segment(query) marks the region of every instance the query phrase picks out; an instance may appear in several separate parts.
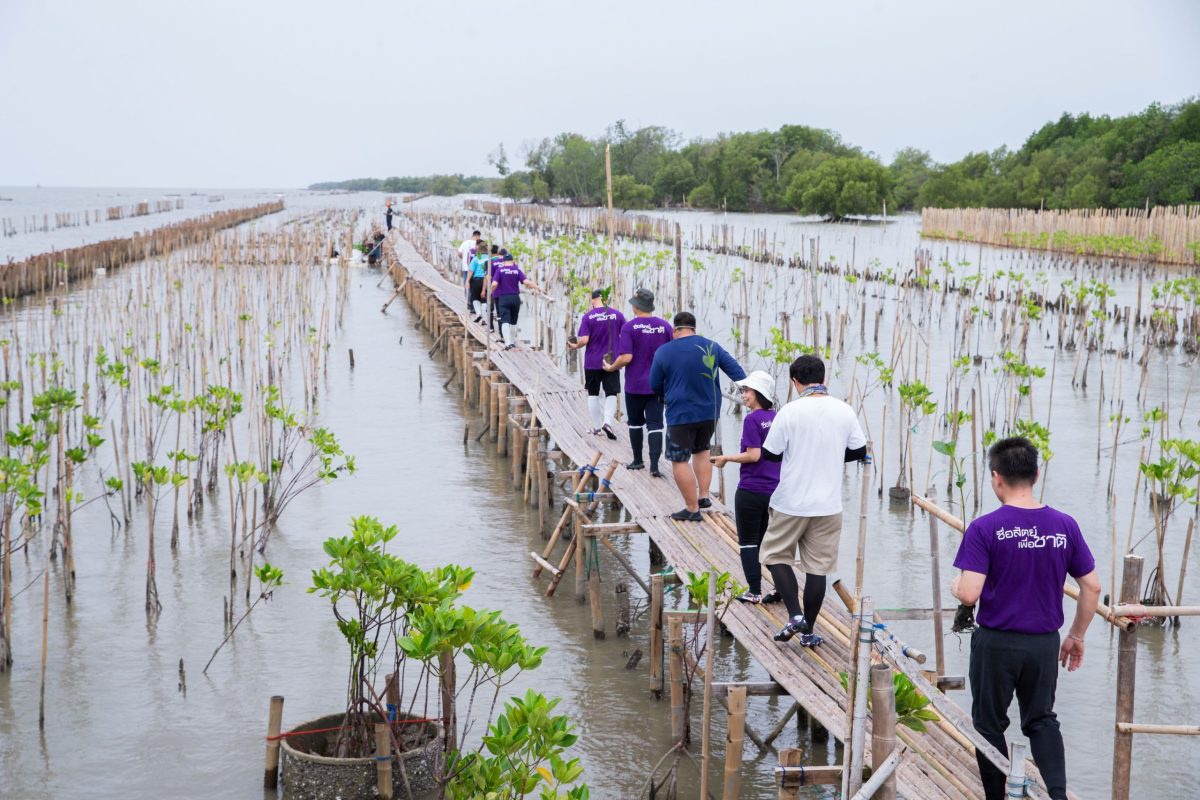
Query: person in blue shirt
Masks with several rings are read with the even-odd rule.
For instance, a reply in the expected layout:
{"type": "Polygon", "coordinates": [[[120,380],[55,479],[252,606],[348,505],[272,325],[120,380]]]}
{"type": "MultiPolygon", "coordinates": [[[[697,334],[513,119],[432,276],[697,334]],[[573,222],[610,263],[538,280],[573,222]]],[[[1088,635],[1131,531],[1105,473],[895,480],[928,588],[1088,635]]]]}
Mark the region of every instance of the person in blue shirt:
{"type": "Polygon", "coordinates": [[[709,459],[712,438],[721,407],[720,372],[736,382],[745,379],[746,373],[736,359],[717,343],[697,334],[695,316],[688,311],[675,314],[673,325],[673,339],[655,352],[650,372],[651,390],[665,399],[668,430],[665,455],[672,464],[674,478],[685,502],[685,509],[670,515],[677,521],[701,521],[701,509],[712,507],[709,491],[712,477],[712,465],[709,459]]]}

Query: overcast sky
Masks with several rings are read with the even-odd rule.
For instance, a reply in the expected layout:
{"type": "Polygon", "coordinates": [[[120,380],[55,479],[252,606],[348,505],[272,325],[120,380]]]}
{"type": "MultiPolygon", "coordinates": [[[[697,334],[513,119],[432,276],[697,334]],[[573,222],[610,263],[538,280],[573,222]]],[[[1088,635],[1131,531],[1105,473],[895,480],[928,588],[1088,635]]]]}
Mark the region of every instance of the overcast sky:
{"type": "Polygon", "coordinates": [[[570,130],[593,136],[621,117],[634,126],[664,124],[688,138],[795,123],[827,128],[888,160],[899,147],[915,145],[948,162],[970,151],[1020,145],[1034,129],[1065,111],[1116,115],[1200,94],[1200,0],[1006,0],[999,2],[864,0],[853,2],[646,0],[599,3],[322,0],[0,0],[0,185],[294,187],[320,180],[455,172],[493,174],[485,158],[501,140],[515,156],[524,141],[570,130]]]}

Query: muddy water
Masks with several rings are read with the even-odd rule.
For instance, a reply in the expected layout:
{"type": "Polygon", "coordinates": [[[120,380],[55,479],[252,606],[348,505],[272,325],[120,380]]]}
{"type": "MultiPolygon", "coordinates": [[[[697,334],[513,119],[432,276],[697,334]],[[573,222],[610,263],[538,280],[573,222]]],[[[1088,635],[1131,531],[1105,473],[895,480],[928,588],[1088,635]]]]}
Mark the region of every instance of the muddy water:
{"type": "MultiPolygon", "coordinates": [[[[577,749],[596,798],[635,796],[649,768],[669,746],[669,708],[648,698],[645,660],[634,672],[623,669],[629,651],[646,646],[644,617],[630,639],[592,640],[588,612],[566,591],[547,602],[529,579],[527,553],[541,546],[534,513],[512,494],[506,466],[484,444],[463,443],[463,424],[479,425],[454,393],[440,388],[449,373],[425,355],[431,343],[399,302],[383,317],[377,309],[387,295],[375,272],[356,272],[345,328],[337,333],[321,403],[323,420],[358,459],[359,474],[304,495],[285,515],[266,555],[285,571],[285,587],[246,622],[205,678],[199,671],[222,636],[221,601],[227,575],[227,508],[212,503],[182,535],[179,552],[171,555],[160,542],[159,587],[165,608],[159,621],[148,626],[143,609],[144,524],[113,534],[103,514],[75,518],[79,592],[73,608],[64,609],[58,574],[52,574],[46,730],[37,730],[37,647],[40,640],[41,583],[35,583],[15,601],[15,665],[0,681],[0,797],[43,798],[87,793],[99,797],[257,797],[260,788],[262,738],[269,695],[286,695],[285,725],[329,713],[341,704],[344,648],[322,602],[304,592],[309,570],[324,563],[321,540],[344,531],[350,515],[371,513],[400,526],[402,555],[427,566],[454,560],[479,570],[467,602],[501,609],[534,642],[551,646],[545,664],[511,688],[534,686],[559,698],[583,734],[577,749]],[[185,667],[186,695],[179,689],[179,659],[185,667]],[[347,348],[355,350],[356,369],[349,370],[347,348]]],[[[1039,360],[1058,369],[1052,424],[1055,451],[1047,500],[1080,517],[1108,589],[1111,518],[1104,508],[1109,459],[1096,460],[1096,431],[1110,412],[1098,410],[1096,395],[1068,387],[1075,354],[1044,351],[1039,360]]],[[[1099,623],[1092,625],[1084,668],[1060,680],[1058,707],[1067,739],[1071,787],[1087,798],[1108,793],[1116,650],[1099,623]]],[[[880,606],[927,606],[930,601],[927,522],[871,494],[867,586],[880,606]]],[[[1200,719],[1200,645],[1187,623],[1178,631],[1147,630],[1140,636],[1137,720],[1184,723],[1200,719]]],[[[1134,797],[1185,797],[1198,795],[1193,740],[1162,737],[1135,743],[1134,797]]],[[[1166,356],[1148,378],[1151,404],[1178,397],[1195,367],[1166,356]]],[[[727,640],[719,652],[717,678],[765,680],[763,671],[727,640]]],[[[1137,443],[1118,462],[1118,527],[1122,544],[1127,533],[1137,443]]],[[[771,797],[771,756],[747,765],[746,797],[771,797]]],[[[751,723],[760,732],[768,731],[787,707],[756,698],[749,703],[751,723]]],[[[897,634],[923,650],[933,649],[928,622],[893,623],[897,634]]],[[[813,745],[791,728],[779,742],[812,750],[812,762],[835,756],[829,744],[813,745]]],[[[946,638],[948,671],[965,673],[967,641],[946,638]]],[[[14,581],[18,591],[37,577],[41,565],[16,559],[14,581]]],[[[915,446],[918,482],[923,484],[931,429],[927,425],[915,446]]],[[[622,545],[643,574],[650,569],[644,545],[632,537],[622,545]]],[[[605,601],[622,575],[615,562],[604,558],[605,601]]],[[[1182,535],[1179,529],[1168,543],[1168,564],[1178,570],[1182,535]]],[[[1038,419],[1046,418],[1048,377],[1035,392],[1038,419]]],[[[331,198],[288,198],[296,214],[331,198]]],[[[1184,414],[1180,435],[1196,437],[1196,412],[1184,414]]],[[[950,558],[958,535],[941,530],[941,553],[950,558]]],[[[933,355],[934,382],[946,374],[948,355],[933,355]]],[[[736,420],[725,418],[725,447],[736,445],[736,420]]],[[[840,574],[853,574],[853,551],[843,550],[840,574]]],[[[857,507],[857,479],[847,484],[847,508],[857,507]]],[[[1135,539],[1147,528],[1143,493],[1135,539]]],[[[868,402],[867,417],[877,427],[881,406],[868,402]]],[[[848,379],[846,364],[834,378],[834,393],[848,379]]],[[[694,787],[694,770],[683,769],[685,787],[694,787]]],[[[1125,392],[1131,407],[1133,394],[1127,364],[1125,392]]],[[[338,198],[337,204],[364,203],[364,198],[338,198]]],[[[1184,593],[1197,600],[1194,576],[1184,593]]],[[[905,245],[879,256],[900,258],[905,245]]],[[[835,225],[825,236],[845,236],[835,225]]]]}

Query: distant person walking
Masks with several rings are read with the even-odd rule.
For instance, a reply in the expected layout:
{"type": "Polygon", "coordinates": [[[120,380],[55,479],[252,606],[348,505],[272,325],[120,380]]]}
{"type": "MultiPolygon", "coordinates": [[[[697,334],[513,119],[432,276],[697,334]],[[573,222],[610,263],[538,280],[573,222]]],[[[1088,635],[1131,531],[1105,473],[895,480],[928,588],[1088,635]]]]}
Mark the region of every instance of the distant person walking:
{"type": "Polygon", "coordinates": [[[762,458],[762,448],[777,413],[774,409],[775,381],[766,371],[755,371],[738,383],[748,412],[744,418],[739,453],[735,455],[719,455],[712,460],[717,470],[729,463],[740,464],[739,482],[734,497],[734,512],[742,566],[748,590],[736,599],[752,604],[780,602],[782,596],[776,591],[764,596],[761,587],[762,571],[758,553],[768,525],[770,499],[780,480],[780,463],[762,458]]]}
{"type": "Polygon", "coordinates": [[[520,293],[521,285],[532,290],[537,288],[535,283],[529,279],[511,257],[501,248],[502,261],[494,268],[491,285],[491,292],[495,301],[500,323],[500,332],[505,342],[504,350],[511,350],[517,347],[518,339],[518,321],[521,304],[520,293]]]}
{"type": "Polygon", "coordinates": [[[760,550],[760,561],[767,567],[789,614],[789,620],[773,638],[786,642],[799,633],[801,646],[816,647],[824,639],[812,631],[826,595],[827,574],[837,565],[842,525],[842,463],[866,458],[866,441],[854,411],[845,402],[829,396],[825,383],[825,365],[819,357],[804,354],[790,365],[790,378],[799,395],[779,411],[762,446],[762,457],[781,463],[780,481],[770,501],[771,517],[760,550]],[[793,562],[806,574],[802,608],[793,562]]]}
{"type": "MultiPolygon", "coordinates": [[[[1032,754],[1052,799],[1067,798],[1064,743],[1054,707],[1059,664],[1073,673],[1083,663],[1085,634],[1095,614],[1101,591],[1093,557],[1075,519],[1036,500],[1032,491],[1039,474],[1037,448],[1024,437],[1011,437],[994,443],[987,454],[993,490],[1002,507],[975,519],[966,530],[953,565],[963,571],[952,583],[951,592],[966,606],[979,602],[978,627],[972,634],[969,669],[972,698],[972,722],[978,733],[1003,753],[1007,753],[1005,733],[1009,725],[1008,712],[1015,692],[1019,704],[1021,732],[1029,739],[1032,754]],[[1080,590],[1072,625],[1060,645],[1059,632],[1063,624],[1063,585],[1067,574],[1075,578],[1080,590]]],[[[1005,774],[979,753],[977,760],[987,800],[1005,798],[1005,774]]]]}
{"type": "Polygon", "coordinates": [[[390,199],[387,203],[385,216],[386,222],[386,229],[389,233],[393,228],[393,211],[390,199]]]}
{"type": "Polygon", "coordinates": [[[640,470],[646,467],[643,457],[643,441],[647,443],[650,465],[649,474],[653,477],[661,477],[658,466],[663,447],[663,408],[661,398],[651,389],[649,376],[655,352],[672,339],[673,327],[663,319],[654,315],[654,294],[648,289],[638,288],[630,300],[635,315],[623,325],[620,332],[616,360],[604,362],[603,369],[609,373],[625,368],[625,396],[633,460],[625,466],[630,470],[640,470]]]}
{"type": "Polygon", "coordinates": [[[469,283],[471,261],[476,254],[482,237],[479,230],[474,230],[469,238],[464,240],[457,249],[460,258],[462,275],[461,279],[464,285],[464,294],[470,304],[469,283]]]}
{"type": "Polygon", "coordinates": [[[476,254],[471,259],[467,285],[469,301],[469,308],[474,314],[474,322],[479,323],[483,321],[483,316],[486,310],[487,289],[485,284],[490,270],[491,260],[487,254],[485,243],[481,239],[477,244],[476,254]]]}
{"type": "Polygon", "coordinates": [[[617,438],[613,427],[616,421],[617,397],[620,391],[620,375],[604,370],[604,362],[613,360],[619,342],[620,332],[626,321],[622,313],[607,306],[602,291],[597,289],[591,293],[591,309],[582,316],[577,336],[574,341],[568,343],[573,350],[586,347],[584,359],[585,386],[592,425],[591,434],[598,435],[603,432],[611,441],[617,438]],[[605,396],[601,400],[600,393],[602,388],[605,396]]]}
{"type": "Polygon", "coordinates": [[[673,340],[655,351],[650,374],[651,391],[665,399],[667,430],[666,457],[672,463],[673,475],[686,507],[670,516],[677,521],[701,521],[701,508],[711,507],[710,491],[713,465],[710,460],[711,441],[722,404],[719,376],[721,372],[734,381],[741,381],[747,375],[736,359],[717,343],[696,333],[696,319],[691,312],[678,312],[673,319],[673,340]]]}

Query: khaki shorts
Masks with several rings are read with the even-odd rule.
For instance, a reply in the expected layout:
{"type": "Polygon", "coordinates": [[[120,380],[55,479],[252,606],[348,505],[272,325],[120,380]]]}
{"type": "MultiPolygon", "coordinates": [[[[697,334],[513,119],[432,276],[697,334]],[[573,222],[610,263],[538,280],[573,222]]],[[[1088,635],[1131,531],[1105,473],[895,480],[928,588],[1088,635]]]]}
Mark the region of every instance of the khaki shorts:
{"type": "Polygon", "coordinates": [[[795,563],[802,572],[817,575],[826,575],[834,569],[837,563],[842,527],[842,514],[808,517],[791,516],[770,508],[768,527],[760,547],[760,562],[765,565],[795,563]],[[800,553],[797,558],[797,545],[800,553]]]}

